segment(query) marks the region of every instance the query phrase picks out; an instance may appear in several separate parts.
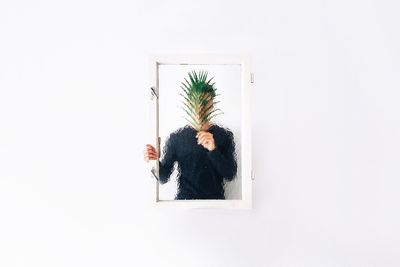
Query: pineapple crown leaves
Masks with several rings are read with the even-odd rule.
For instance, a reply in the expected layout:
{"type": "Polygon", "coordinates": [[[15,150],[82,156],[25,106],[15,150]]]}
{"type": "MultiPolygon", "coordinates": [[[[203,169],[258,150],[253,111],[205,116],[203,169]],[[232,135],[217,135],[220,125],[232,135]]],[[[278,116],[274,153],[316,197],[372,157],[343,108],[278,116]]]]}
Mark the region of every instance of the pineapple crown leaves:
{"type": "Polygon", "coordinates": [[[179,94],[183,98],[182,102],[183,106],[182,108],[188,117],[184,118],[198,131],[200,131],[206,123],[216,116],[222,114],[222,111],[219,109],[215,109],[215,105],[220,101],[215,101],[215,97],[219,95],[216,92],[215,82],[212,82],[213,78],[208,79],[208,71],[201,71],[197,72],[193,70],[194,71],[188,72],[188,80],[186,77],[181,84],[181,88],[184,92],[179,94]]]}

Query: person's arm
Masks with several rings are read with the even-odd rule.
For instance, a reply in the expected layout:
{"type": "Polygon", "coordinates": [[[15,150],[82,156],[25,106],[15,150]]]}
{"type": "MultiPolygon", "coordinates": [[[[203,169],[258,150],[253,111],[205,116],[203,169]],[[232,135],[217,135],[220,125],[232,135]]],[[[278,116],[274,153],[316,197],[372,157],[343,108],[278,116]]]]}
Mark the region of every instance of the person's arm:
{"type": "Polygon", "coordinates": [[[175,141],[172,134],[171,134],[166,141],[164,146],[163,153],[163,157],[161,161],[160,159],[159,166],[159,182],[162,184],[168,182],[173,170],[174,164],[176,160],[175,145],[175,141]]]}
{"type": "Polygon", "coordinates": [[[230,181],[234,179],[237,173],[237,164],[235,155],[235,145],[233,135],[231,131],[227,130],[227,136],[223,145],[221,146],[217,146],[212,150],[207,152],[210,160],[218,172],[225,180],[230,181]]]}

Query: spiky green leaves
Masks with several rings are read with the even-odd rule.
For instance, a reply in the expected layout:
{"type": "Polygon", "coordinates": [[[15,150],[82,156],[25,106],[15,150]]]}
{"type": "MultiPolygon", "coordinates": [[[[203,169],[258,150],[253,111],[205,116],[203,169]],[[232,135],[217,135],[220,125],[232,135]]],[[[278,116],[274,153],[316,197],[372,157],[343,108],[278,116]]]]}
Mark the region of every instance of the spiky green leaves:
{"type": "Polygon", "coordinates": [[[213,78],[207,80],[208,72],[206,71],[199,71],[199,74],[194,70],[188,73],[189,82],[185,77],[185,80],[181,86],[183,93],[180,94],[183,98],[182,102],[184,111],[187,116],[185,118],[198,132],[203,129],[204,125],[216,116],[222,113],[220,109],[215,109],[215,106],[218,102],[215,101],[216,93],[215,82],[211,82],[213,78]]]}

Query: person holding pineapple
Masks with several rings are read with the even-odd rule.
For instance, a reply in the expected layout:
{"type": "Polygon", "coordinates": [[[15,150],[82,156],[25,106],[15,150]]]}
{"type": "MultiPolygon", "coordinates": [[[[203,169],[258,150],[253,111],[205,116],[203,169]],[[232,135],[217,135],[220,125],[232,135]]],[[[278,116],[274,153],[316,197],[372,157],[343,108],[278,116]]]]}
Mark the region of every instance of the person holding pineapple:
{"type": "MultiPolygon", "coordinates": [[[[207,71],[200,71],[198,75],[194,70],[189,75],[190,83],[185,77],[185,82],[182,83],[183,95],[183,108],[187,116],[186,120],[190,123],[170,134],[166,141],[163,151],[163,156],[159,165],[159,182],[162,184],[168,182],[174,168],[174,164],[178,163],[178,189],[175,199],[225,199],[224,182],[233,180],[236,176],[237,172],[237,167],[234,138],[231,131],[215,124],[211,124],[211,119],[216,116],[220,110],[214,108],[217,102],[215,101],[216,93],[215,83],[211,83],[213,77],[207,81],[207,71]]],[[[147,143],[144,153],[144,161],[155,160],[159,159],[160,155],[158,151],[151,145],[147,143]]]]}

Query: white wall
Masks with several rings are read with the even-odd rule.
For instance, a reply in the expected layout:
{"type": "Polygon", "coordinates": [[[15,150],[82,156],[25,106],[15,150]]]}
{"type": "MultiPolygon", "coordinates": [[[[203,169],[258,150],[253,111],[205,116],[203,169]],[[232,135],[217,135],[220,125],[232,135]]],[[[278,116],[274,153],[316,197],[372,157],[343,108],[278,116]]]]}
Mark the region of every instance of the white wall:
{"type": "Polygon", "coordinates": [[[327,1],[141,1],[4,1],[0,2],[0,266],[320,266],[399,266],[400,232],[399,227],[400,151],[399,96],[400,46],[398,2],[349,0],[327,1]],[[256,173],[253,211],[225,211],[213,210],[169,211],[152,209],[150,192],[153,185],[141,156],[147,132],[148,69],[147,62],[149,53],[248,53],[252,55],[256,82],[253,96],[254,166],[256,173]]]}

